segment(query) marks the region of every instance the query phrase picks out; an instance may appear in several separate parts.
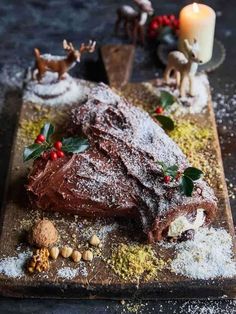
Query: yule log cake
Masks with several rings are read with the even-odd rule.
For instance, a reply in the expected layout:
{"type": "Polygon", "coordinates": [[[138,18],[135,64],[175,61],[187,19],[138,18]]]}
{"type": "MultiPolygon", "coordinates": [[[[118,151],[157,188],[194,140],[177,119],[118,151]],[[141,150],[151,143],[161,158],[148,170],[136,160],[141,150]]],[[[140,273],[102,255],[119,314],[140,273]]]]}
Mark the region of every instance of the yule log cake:
{"type": "Polygon", "coordinates": [[[74,136],[83,135],[89,140],[89,147],[84,152],[76,154],[66,154],[64,158],[53,160],[41,157],[36,159],[28,180],[27,188],[30,199],[35,208],[50,211],[56,211],[90,217],[113,216],[131,217],[135,218],[150,242],[158,241],[164,238],[180,238],[185,233],[212,222],[217,210],[217,201],[213,191],[203,179],[195,177],[193,193],[187,196],[180,187],[180,180],[178,175],[191,170],[188,160],[179,147],[147,113],[132,105],[116,94],[108,87],[101,83],[97,87],[93,88],[87,99],[82,103],[72,108],[68,124],[68,134],[74,136]],[[165,180],[165,174],[162,168],[174,170],[178,174],[171,180],[165,180]]]}

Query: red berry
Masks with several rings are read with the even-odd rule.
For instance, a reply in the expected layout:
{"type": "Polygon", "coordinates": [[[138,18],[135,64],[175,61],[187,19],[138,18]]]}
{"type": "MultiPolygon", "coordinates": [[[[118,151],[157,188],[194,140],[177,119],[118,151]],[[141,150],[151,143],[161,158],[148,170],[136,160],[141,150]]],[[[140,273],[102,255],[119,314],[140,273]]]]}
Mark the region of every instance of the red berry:
{"type": "Polygon", "coordinates": [[[58,141],[54,143],[54,146],[57,150],[61,150],[62,146],[62,142],[60,141],[58,141]]]}
{"type": "Polygon", "coordinates": [[[170,182],[171,179],[170,176],[164,176],[164,181],[166,184],[170,182]]]}
{"type": "Polygon", "coordinates": [[[176,19],[175,15],[170,15],[169,18],[169,20],[173,22],[173,21],[177,20],[176,19]]]}
{"type": "Polygon", "coordinates": [[[152,21],[150,25],[150,29],[151,31],[156,30],[159,28],[159,23],[158,22],[154,20],[155,21],[152,21]]]}
{"type": "Polygon", "coordinates": [[[164,110],[163,107],[159,106],[158,106],[155,111],[157,114],[162,114],[164,110]]]}
{"type": "Polygon", "coordinates": [[[42,141],[41,141],[37,139],[36,138],[35,143],[40,144],[42,144],[42,141]]]}
{"type": "Polygon", "coordinates": [[[51,160],[56,160],[58,157],[56,151],[52,151],[51,150],[50,155],[51,160]]]}
{"type": "Polygon", "coordinates": [[[56,153],[58,158],[61,158],[65,156],[64,152],[60,150],[59,149],[56,153]]]}
{"type": "Polygon", "coordinates": [[[39,134],[36,139],[37,140],[41,142],[44,142],[45,140],[45,136],[43,134],[39,134]]]}
{"type": "Polygon", "coordinates": [[[169,19],[165,14],[163,17],[163,24],[164,26],[168,26],[170,23],[169,19]]]}

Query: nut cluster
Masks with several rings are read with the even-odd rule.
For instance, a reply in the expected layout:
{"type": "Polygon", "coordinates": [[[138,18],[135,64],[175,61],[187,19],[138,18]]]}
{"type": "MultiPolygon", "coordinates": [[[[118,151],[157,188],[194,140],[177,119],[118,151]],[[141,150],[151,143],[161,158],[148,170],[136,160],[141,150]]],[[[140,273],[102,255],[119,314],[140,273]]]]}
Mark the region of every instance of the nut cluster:
{"type": "Polygon", "coordinates": [[[46,271],[49,269],[49,252],[47,248],[40,248],[42,249],[37,249],[35,254],[32,257],[29,263],[27,268],[30,273],[46,271]]]}
{"type": "MultiPolygon", "coordinates": [[[[74,249],[69,246],[66,245],[61,248],[59,250],[59,248],[55,246],[50,249],[50,257],[54,260],[58,259],[59,253],[62,257],[66,258],[70,258],[69,257],[76,263],[80,262],[81,258],[82,259],[85,261],[92,261],[94,256],[93,257],[93,253],[91,249],[88,249],[86,250],[82,253],[77,250],[72,250],[74,249]]],[[[96,247],[101,247],[101,242],[99,238],[95,235],[92,235],[88,241],[91,246],[96,247]]]]}
{"type": "MultiPolygon", "coordinates": [[[[30,273],[46,271],[48,270],[50,265],[49,262],[49,256],[50,256],[52,260],[56,260],[60,254],[63,258],[71,258],[73,262],[78,263],[79,263],[82,258],[85,261],[91,262],[93,260],[94,256],[92,249],[87,249],[81,253],[77,250],[75,250],[71,247],[66,245],[60,248],[56,246],[51,247],[49,251],[49,249],[44,247],[44,248],[37,249],[36,252],[32,257],[27,267],[27,268],[30,273]]],[[[101,247],[101,242],[99,238],[95,235],[92,235],[88,242],[92,246],[97,247],[101,247]]]]}

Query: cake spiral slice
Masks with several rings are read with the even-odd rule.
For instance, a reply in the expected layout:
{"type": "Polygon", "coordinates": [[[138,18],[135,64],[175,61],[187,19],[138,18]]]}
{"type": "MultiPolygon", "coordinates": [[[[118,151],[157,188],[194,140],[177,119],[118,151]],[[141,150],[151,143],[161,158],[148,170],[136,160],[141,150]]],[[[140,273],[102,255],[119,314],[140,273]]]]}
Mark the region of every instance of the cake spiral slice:
{"type": "Polygon", "coordinates": [[[101,83],[93,89],[85,102],[72,109],[69,123],[72,134],[77,135],[82,133],[89,139],[90,147],[86,151],[80,154],[71,154],[55,161],[45,160],[41,158],[37,159],[30,174],[27,189],[32,203],[38,208],[45,210],[57,211],[76,214],[89,217],[112,216],[134,217],[138,219],[140,227],[147,236],[150,243],[158,241],[166,237],[178,237],[190,229],[195,229],[203,224],[209,224],[214,218],[217,208],[217,201],[213,191],[203,179],[196,181],[192,197],[187,197],[181,191],[177,182],[164,183],[162,170],[160,169],[159,162],[163,162],[167,165],[177,165],[181,171],[190,166],[185,156],[177,145],[149,115],[117,95],[108,87],[101,83]]]}

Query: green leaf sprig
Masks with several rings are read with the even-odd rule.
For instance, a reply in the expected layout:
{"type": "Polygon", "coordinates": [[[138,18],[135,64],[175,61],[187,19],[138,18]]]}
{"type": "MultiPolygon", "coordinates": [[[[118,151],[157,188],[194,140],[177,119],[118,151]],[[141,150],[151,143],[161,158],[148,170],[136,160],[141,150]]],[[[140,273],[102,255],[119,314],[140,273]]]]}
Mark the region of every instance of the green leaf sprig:
{"type": "MultiPolygon", "coordinates": [[[[32,159],[34,160],[41,156],[43,152],[49,151],[53,151],[54,144],[52,140],[52,135],[53,135],[55,131],[54,126],[50,123],[46,123],[41,129],[40,131],[40,135],[44,135],[45,141],[41,143],[35,143],[24,148],[23,155],[23,160],[24,162],[28,161],[32,159]]],[[[69,153],[81,153],[86,150],[89,146],[89,144],[88,139],[81,137],[70,137],[68,138],[63,138],[61,144],[61,151],[69,153]]]]}
{"type": "Polygon", "coordinates": [[[176,98],[170,93],[166,91],[162,90],[164,91],[161,91],[160,100],[160,104],[162,107],[162,108],[166,110],[167,109],[171,106],[176,102],[176,98]]]}
{"type": "Polygon", "coordinates": [[[155,119],[159,122],[164,130],[171,131],[173,130],[175,126],[174,122],[170,117],[162,115],[155,115],[155,119]]]}
{"type": "Polygon", "coordinates": [[[164,163],[163,162],[159,162],[157,163],[161,166],[164,177],[168,176],[173,180],[175,180],[180,182],[180,188],[183,193],[188,197],[192,196],[192,194],[194,187],[194,182],[198,180],[202,177],[203,173],[202,171],[194,167],[189,167],[184,170],[184,172],[180,173],[179,168],[177,165],[168,166],[164,163]]]}
{"type": "MultiPolygon", "coordinates": [[[[157,112],[156,110],[153,114],[153,115],[157,121],[161,124],[162,128],[166,130],[171,131],[173,130],[175,126],[174,122],[170,117],[157,112]]],[[[170,106],[176,102],[176,100],[174,96],[170,93],[166,91],[161,91],[160,97],[159,101],[160,105],[161,111],[163,110],[167,110],[170,106]]]]}
{"type": "Polygon", "coordinates": [[[187,197],[188,196],[192,196],[192,194],[194,187],[194,181],[196,181],[200,179],[203,174],[204,173],[200,170],[194,167],[189,167],[185,169],[181,178],[180,185],[181,189],[187,197]]]}
{"type": "Polygon", "coordinates": [[[159,165],[161,166],[163,174],[165,175],[163,176],[169,176],[173,179],[177,179],[176,178],[178,174],[178,166],[176,165],[171,166],[167,166],[166,164],[162,162],[158,162],[159,165]]]}

